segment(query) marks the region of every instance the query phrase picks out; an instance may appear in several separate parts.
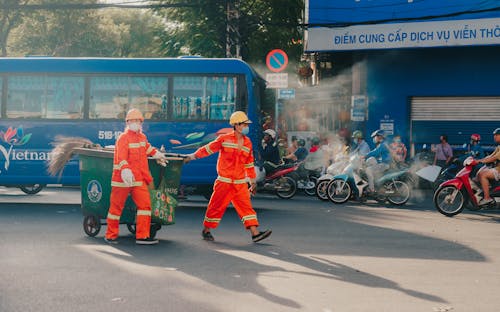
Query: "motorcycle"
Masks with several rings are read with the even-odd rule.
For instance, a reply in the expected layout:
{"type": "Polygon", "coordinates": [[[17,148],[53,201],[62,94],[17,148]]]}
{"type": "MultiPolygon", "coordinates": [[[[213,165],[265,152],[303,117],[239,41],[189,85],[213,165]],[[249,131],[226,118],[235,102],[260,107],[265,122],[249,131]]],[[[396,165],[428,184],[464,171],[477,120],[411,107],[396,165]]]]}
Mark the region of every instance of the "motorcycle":
{"type": "MultiPolygon", "coordinates": [[[[344,169],[343,173],[334,177],[329,183],[327,189],[328,198],[335,204],[341,204],[346,202],[351,198],[356,198],[363,201],[368,197],[367,191],[368,183],[364,167],[364,163],[359,156],[356,155],[351,157],[349,165],[344,169]]],[[[380,202],[385,202],[386,200],[395,205],[403,205],[410,199],[410,187],[407,182],[408,168],[402,170],[392,171],[390,170],[381,177],[375,181],[375,186],[377,193],[374,199],[380,202]]]]}
{"type": "Polygon", "coordinates": [[[349,161],[348,157],[343,155],[339,155],[331,165],[326,169],[326,173],[322,175],[317,179],[315,191],[316,196],[321,200],[325,201],[329,200],[327,193],[327,187],[329,183],[336,175],[341,174],[344,168],[348,165],[349,161]]]}
{"type": "Polygon", "coordinates": [[[476,210],[488,208],[491,209],[497,207],[497,203],[500,202],[500,182],[496,181],[490,184],[490,191],[491,197],[495,200],[489,205],[479,206],[479,202],[484,196],[481,186],[472,178],[481,170],[478,162],[472,157],[467,157],[463,163],[464,168],[457,173],[455,177],[442,183],[434,193],[433,199],[436,209],[445,216],[451,217],[462,212],[469,202],[469,210],[476,210]]]}
{"type": "Polygon", "coordinates": [[[270,167],[265,164],[256,166],[256,170],[257,176],[256,180],[257,184],[257,192],[266,192],[275,193],[279,197],[283,199],[290,199],[297,193],[297,182],[289,175],[298,169],[298,164],[282,164],[270,171],[270,167]]]}
{"type": "Polygon", "coordinates": [[[309,196],[313,196],[316,194],[315,189],[316,191],[316,186],[318,179],[321,175],[323,168],[313,169],[306,169],[303,162],[295,164],[297,165],[297,170],[288,175],[295,180],[297,184],[297,188],[304,191],[305,194],[309,196]]]}

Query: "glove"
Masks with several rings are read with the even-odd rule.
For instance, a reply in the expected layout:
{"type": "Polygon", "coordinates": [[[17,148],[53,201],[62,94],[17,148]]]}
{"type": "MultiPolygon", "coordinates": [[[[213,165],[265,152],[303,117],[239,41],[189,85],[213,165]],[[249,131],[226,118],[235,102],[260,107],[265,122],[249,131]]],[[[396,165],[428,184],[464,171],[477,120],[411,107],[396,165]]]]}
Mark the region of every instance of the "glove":
{"type": "Polygon", "coordinates": [[[184,162],[185,163],[189,163],[191,161],[196,159],[196,157],[194,153],[189,154],[185,155],[184,162]]]}
{"type": "Polygon", "coordinates": [[[133,186],[134,178],[134,176],[131,170],[127,168],[121,171],[121,177],[124,183],[129,187],[133,186]]]}
{"type": "Polygon", "coordinates": [[[166,167],[168,161],[166,157],[162,152],[158,151],[151,157],[154,159],[156,159],[157,164],[162,165],[160,166],[166,167]]]}

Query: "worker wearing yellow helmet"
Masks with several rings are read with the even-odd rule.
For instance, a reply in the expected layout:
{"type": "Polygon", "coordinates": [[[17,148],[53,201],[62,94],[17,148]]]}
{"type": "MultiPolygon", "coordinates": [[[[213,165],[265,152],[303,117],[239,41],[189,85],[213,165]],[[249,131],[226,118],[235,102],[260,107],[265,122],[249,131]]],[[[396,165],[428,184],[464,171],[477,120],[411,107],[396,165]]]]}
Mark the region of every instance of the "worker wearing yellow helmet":
{"type": "Polygon", "coordinates": [[[221,135],[211,142],[204,146],[199,148],[195,153],[188,155],[187,161],[205,157],[213,154],[219,152],[217,167],[218,176],[213,187],[213,193],[208,204],[203,224],[202,236],[204,240],[211,241],[215,240],[210,230],[217,228],[226,209],[229,203],[232,203],[242,222],[245,228],[249,230],[251,234],[253,242],[257,242],[271,236],[271,230],[259,231],[257,228],[259,224],[256,213],[251,204],[250,197],[250,193],[256,192],[256,175],[254,167],[254,159],[251,141],[247,136],[251,122],[245,112],[239,111],[235,111],[230,117],[229,122],[233,127],[234,131],[221,135]],[[248,186],[248,180],[250,180],[250,189],[248,186]]]}

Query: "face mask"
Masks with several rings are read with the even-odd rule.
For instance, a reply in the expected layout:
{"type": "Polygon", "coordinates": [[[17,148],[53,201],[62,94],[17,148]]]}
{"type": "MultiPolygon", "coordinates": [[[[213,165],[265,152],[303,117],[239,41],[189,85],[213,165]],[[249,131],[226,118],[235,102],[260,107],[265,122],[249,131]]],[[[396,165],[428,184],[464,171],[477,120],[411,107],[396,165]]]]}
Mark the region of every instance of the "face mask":
{"type": "Polygon", "coordinates": [[[248,135],[249,131],[249,127],[244,127],[241,131],[242,134],[244,135],[248,135]]]}
{"type": "Polygon", "coordinates": [[[399,139],[394,140],[395,143],[401,143],[401,140],[399,139]]]}
{"type": "Polygon", "coordinates": [[[130,123],[128,126],[128,127],[131,131],[138,132],[142,128],[140,124],[138,123],[130,123]]]}
{"type": "Polygon", "coordinates": [[[377,138],[375,137],[372,139],[373,143],[377,144],[378,142],[377,138]]]}

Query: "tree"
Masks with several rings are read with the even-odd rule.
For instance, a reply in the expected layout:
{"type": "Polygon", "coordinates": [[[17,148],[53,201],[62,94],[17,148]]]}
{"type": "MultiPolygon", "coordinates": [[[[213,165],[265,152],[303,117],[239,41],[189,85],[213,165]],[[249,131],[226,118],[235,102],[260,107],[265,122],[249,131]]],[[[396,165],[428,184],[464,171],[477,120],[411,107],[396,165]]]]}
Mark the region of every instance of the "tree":
{"type": "Polygon", "coordinates": [[[23,14],[21,10],[12,8],[16,6],[21,7],[31,2],[28,0],[21,1],[17,0],[0,0],[0,38],[1,56],[3,57],[7,56],[8,51],[7,44],[11,31],[22,22],[23,18],[23,14]]]}
{"type": "MultiPolygon", "coordinates": [[[[156,11],[171,23],[171,31],[163,37],[162,49],[166,55],[173,56],[184,54],[197,54],[209,57],[224,57],[226,53],[227,16],[228,1],[230,1],[239,14],[236,22],[236,30],[231,34],[238,37],[233,42],[239,43],[241,50],[241,57],[248,62],[264,62],[265,56],[271,49],[280,48],[286,50],[290,57],[298,60],[302,52],[302,46],[295,44],[291,41],[302,37],[301,30],[298,26],[302,20],[303,0],[251,0],[245,1],[237,0],[198,0],[198,7],[160,9],[156,11]]],[[[161,3],[172,4],[183,2],[182,0],[166,0],[161,3]]]]}

